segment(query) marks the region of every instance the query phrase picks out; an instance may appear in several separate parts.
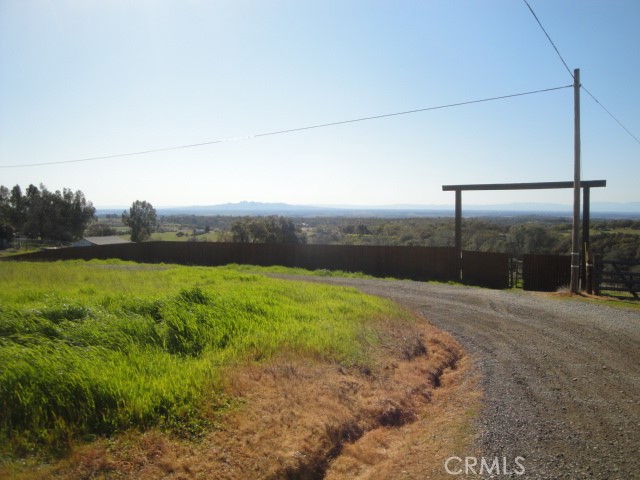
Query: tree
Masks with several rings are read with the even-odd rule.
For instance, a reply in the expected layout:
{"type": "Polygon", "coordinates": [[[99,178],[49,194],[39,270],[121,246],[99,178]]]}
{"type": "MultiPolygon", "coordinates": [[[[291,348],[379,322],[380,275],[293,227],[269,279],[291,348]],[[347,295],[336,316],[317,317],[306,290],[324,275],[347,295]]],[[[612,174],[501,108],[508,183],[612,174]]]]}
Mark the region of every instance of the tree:
{"type": "Polygon", "coordinates": [[[11,210],[9,201],[10,195],[9,191],[5,186],[0,186],[0,248],[6,248],[13,236],[14,232],[13,228],[11,225],[10,216],[11,210]]]}
{"type": "Polygon", "coordinates": [[[86,232],[87,236],[114,236],[118,234],[117,230],[111,226],[98,222],[96,222],[91,224],[88,228],[86,232]]]}
{"type": "Polygon", "coordinates": [[[527,254],[548,254],[553,252],[556,240],[543,225],[532,223],[513,225],[509,230],[507,237],[507,242],[509,253],[516,255],[527,254]]]}
{"type": "Polygon", "coordinates": [[[122,222],[131,229],[131,240],[134,242],[142,242],[148,239],[157,226],[157,217],[156,212],[152,205],[145,201],[136,200],[132,205],[128,213],[125,210],[122,214],[122,222]]]}
{"type": "Polygon", "coordinates": [[[287,244],[306,243],[306,238],[303,233],[299,233],[293,221],[283,217],[269,216],[271,217],[258,217],[256,218],[246,217],[233,223],[230,229],[232,236],[234,242],[251,243],[283,243],[287,244]]]}
{"type": "Polygon", "coordinates": [[[10,210],[9,216],[11,223],[15,230],[22,231],[22,228],[26,220],[26,200],[19,185],[15,185],[10,192],[9,200],[10,210]]]}

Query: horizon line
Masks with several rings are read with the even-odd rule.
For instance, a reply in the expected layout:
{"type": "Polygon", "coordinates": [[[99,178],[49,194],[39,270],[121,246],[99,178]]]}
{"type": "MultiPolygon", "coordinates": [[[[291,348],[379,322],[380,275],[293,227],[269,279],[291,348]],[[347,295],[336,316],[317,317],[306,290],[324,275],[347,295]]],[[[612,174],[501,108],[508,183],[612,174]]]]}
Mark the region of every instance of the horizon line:
{"type": "MultiPolygon", "coordinates": [[[[254,205],[258,208],[262,206],[282,206],[298,208],[331,209],[344,210],[344,209],[359,210],[381,210],[404,209],[414,209],[433,210],[455,208],[455,203],[439,204],[413,204],[409,203],[369,204],[302,204],[282,202],[241,201],[237,202],[232,202],[209,204],[165,204],[156,206],[155,209],[181,209],[196,208],[239,207],[244,205],[249,206],[254,205]]],[[[571,203],[545,202],[510,202],[506,203],[498,203],[476,204],[469,203],[465,204],[465,208],[482,208],[536,206],[543,207],[572,208],[571,203]]],[[[601,202],[592,202],[592,206],[597,205],[627,206],[636,204],[640,205],[640,201],[605,201],[601,202]]],[[[95,209],[112,209],[129,208],[130,205],[102,205],[94,204],[95,209]]]]}

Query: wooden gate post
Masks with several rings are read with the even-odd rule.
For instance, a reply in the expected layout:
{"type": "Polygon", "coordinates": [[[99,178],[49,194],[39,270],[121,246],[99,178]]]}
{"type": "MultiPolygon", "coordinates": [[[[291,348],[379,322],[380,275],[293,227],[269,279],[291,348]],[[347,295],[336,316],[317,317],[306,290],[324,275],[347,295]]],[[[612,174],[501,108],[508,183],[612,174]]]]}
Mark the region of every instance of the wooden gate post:
{"type": "Polygon", "coordinates": [[[582,285],[584,290],[591,294],[592,292],[592,286],[589,282],[590,280],[588,271],[590,260],[591,251],[590,244],[590,187],[583,187],[583,206],[582,241],[583,248],[581,265],[582,269],[581,278],[582,285]]]}

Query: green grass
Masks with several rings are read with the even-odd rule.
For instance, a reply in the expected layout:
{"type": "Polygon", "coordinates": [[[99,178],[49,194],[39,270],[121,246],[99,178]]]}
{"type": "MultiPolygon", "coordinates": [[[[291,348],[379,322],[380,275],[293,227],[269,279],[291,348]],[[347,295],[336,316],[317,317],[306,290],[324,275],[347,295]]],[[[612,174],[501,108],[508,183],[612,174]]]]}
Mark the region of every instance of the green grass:
{"type": "MultiPolygon", "coordinates": [[[[277,266],[261,266],[238,264],[229,264],[224,268],[240,272],[244,272],[254,274],[274,274],[293,275],[323,277],[332,277],[362,279],[386,280],[399,281],[413,281],[409,279],[388,276],[384,277],[378,277],[361,272],[352,272],[340,270],[332,270],[324,269],[310,270],[302,268],[277,266]]],[[[458,286],[469,286],[453,280],[445,281],[429,280],[425,283],[458,286]]],[[[475,288],[483,288],[479,287],[470,286],[475,288]]]]}
{"type": "Polygon", "coordinates": [[[362,294],[353,289],[284,281],[242,271],[238,267],[224,268],[189,267],[170,265],[148,265],[116,261],[71,261],[50,263],[4,262],[0,265],[0,451],[13,456],[37,452],[62,453],[78,438],[89,438],[134,428],[158,427],[196,436],[206,425],[212,409],[221,408],[229,402],[222,396],[222,368],[267,359],[282,353],[354,365],[366,363],[378,340],[374,323],[390,318],[409,319],[407,315],[389,302],[362,294]]]}
{"type": "Polygon", "coordinates": [[[576,301],[580,301],[588,303],[601,305],[624,310],[633,310],[640,311],[640,302],[630,294],[626,294],[623,292],[602,292],[599,298],[577,296],[573,297],[576,301]]]}
{"type": "MultiPolygon", "coordinates": [[[[277,274],[296,275],[309,276],[330,277],[353,278],[371,279],[380,278],[360,272],[348,272],[340,270],[332,270],[324,269],[310,270],[302,268],[277,266],[261,266],[238,264],[229,264],[224,268],[230,270],[255,274],[277,274]]],[[[393,279],[390,276],[386,279],[393,279]]]]}

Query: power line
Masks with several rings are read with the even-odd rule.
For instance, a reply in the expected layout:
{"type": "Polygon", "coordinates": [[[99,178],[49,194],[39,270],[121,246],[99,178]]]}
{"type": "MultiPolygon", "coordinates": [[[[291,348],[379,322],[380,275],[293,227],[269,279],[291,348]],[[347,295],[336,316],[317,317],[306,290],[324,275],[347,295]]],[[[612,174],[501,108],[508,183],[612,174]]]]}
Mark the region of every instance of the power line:
{"type": "Polygon", "coordinates": [[[258,137],[288,133],[312,129],[339,125],[358,122],[378,119],[402,115],[417,113],[434,110],[461,106],[510,98],[552,91],[571,87],[571,85],[556,87],[545,89],[501,96],[482,99],[424,108],[406,111],[379,115],[329,123],[291,129],[254,135],[254,137],[258,137]]]}
{"type": "MultiPolygon", "coordinates": [[[[523,0],[526,5],[540,27],[546,36],[560,59],[572,78],[575,76],[568,66],[555,44],[545,29],[534,11],[527,0],[523,0]]],[[[602,109],[622,128],[638,143],[640,144],[640,139],[637,137],[617,118],[592,94],[581,84],[580,86],[602,109]]]]}
{"type": "Polygon", "coordinates": [[[512,98],[549,92],[572,87],[571,85],[556,87],[480,99],[411,110],[378,115],[307,126],[250,135],[242,137],[222,139],[190,144],[110,155],[88,157],[84,158],[69,160],[47,162],[26,164],[0,165],[1,169],[13,168],[43,166],[64,164],[94,161],[149,154],[204,146],[240,140],[246,140],[256,138],[297,132],[334,126],[367,121],[397,116],[468,105],[512,98]]]}
{"type": "Polygon", "coordinates": [[[526,5],[540,27],[546,36],[552,46],[568,72],[573,79],[573,73],[567,64],[553,41],[547,32],[534,11],[530,5],[527,0],[523,0],[526,5]]]}
{"type": "Polygon", "coordinates": [[[640,144],[640,139],[637,137],[617,118],[588,90],[581,84],[581,88],[601,107],[612,119],[632,137],[636,142],[640,144]]]}

